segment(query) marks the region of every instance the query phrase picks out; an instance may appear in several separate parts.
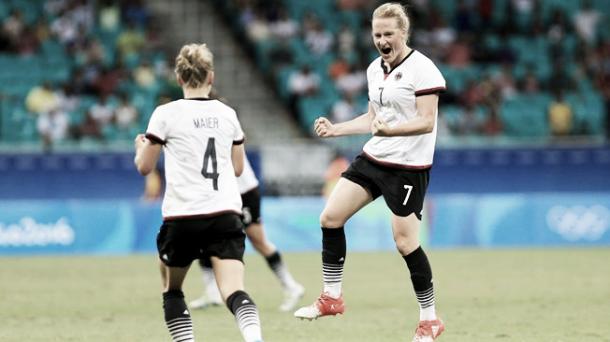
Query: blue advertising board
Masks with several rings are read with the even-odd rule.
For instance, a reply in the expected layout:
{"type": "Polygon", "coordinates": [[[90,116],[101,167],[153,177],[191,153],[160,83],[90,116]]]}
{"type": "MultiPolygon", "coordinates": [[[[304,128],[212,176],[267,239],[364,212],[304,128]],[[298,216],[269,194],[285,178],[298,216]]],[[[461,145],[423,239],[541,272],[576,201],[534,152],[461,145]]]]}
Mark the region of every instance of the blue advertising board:
{"type": "MultiPolygon", "coordinates": [[[[568,194],[435,195],[428,198],[425,211],[422,237],[426,245],[437,248],[480,247],[488,248],[503,247],[586,246],[610,245],[610,195],[591,193],[568,194]]],[[[134,200],[115,201],[105,200],[68,201],[54,200],[21,200],[17,201],[0,201],[0,255],[75,254],[123,254],[156,251],[155,238],[161,222],[160,202],[151,203],[134,200]]],[[[284,251],[319,251],[321,247],[321,233],[318,220],[324,205],[324,198],[311,197],[307,198],[264,198],[262,215],[269,238],[284,251]]],[[[380,198],[363,209],[346,224],[347,246],[352,251],[394,250],[389,211],[380,198]]]]}

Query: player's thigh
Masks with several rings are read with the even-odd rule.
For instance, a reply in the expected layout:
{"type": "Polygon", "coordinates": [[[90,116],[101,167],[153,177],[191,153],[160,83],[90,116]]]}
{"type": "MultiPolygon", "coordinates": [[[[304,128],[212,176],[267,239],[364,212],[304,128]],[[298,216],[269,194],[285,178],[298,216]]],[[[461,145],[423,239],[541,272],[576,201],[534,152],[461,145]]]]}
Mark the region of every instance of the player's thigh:
{"type": "Polygon", "coordinates": [[[407,216],[399,216],[392,213],[392,224],[393,236],[398,250],[402,255],[406,255],[415,250],[419,245],[419,234],[421,222],[417,217],[415,213],[412,213],[407,216]]]}
{"type": "Polygon", "coordinates": [[[224,300],[235,291],[244,290],[244,265],[241,261],[233,259],[223,259],[213,256],[211,259],[217,283],[219,289],[224,300]]]}
{"type": "Polygon", "coordinates": [[[363,207],[373,200],[372,195],[360,185],[352,181],[345,178],[340,178],[327,201],[326,205],[320,217],[320,221],[323,226],[329,228],[337,228],[341,226],[352,216],[363,207]]]}

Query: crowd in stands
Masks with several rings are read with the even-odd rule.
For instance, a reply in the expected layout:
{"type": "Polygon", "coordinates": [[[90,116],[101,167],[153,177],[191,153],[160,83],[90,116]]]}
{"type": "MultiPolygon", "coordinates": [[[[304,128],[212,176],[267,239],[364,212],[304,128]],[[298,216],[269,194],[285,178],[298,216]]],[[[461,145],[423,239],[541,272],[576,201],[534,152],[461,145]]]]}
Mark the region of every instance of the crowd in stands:
{"type": "Polygon", "coordinates": [[[48,149],[57,144],[79,143],[83,141],[102,142],[120,139],[131,140],[135,133],[142,130],[148,116],[158,101],[173,98],[177,88],[171,66],[162,50],[155,23],[141,0],[102,0],[98,1],[78,0],[11,0],[0,3],[0,71],[3,75],[0,86],[0,96],[3,100],[0,141],[42,141],[48,149]]]}
{"type": "MultiPolygon", "coordinates": [[[[411,19],[411,36],[409,45],[433,59],[447,79],[448,89],[441,97],[439,124],[441,135],[464,136],[550,137],[575,135],[592,137],[610,133],[610,2],[598,0],[564,1],[550,0],[414,0],[406,2],[411,19]]],[[[344,121],[366,111],[367,100],[365,70],[369,63],[378,56],[372,45],[370,15],[380,1],[346,0],[327,1],[265,0],[217,1],[217,5],[224,10],[239,37],[250,43],[250,51],[281,97],[289,105],[304,128],[308,130],[315,117],[324,114],[337,121],[344,121]]]]}
{"type": "MultiPolygon", "coordinates": [[[[406,2],[412,23],[409,45],[433,59],[447,79],[448,89],[442,96],[438,123],[441,136],[484,136],[531,137],[600,136],[610,131],[610,2],[603,0],[413,0],[406,2]]],[[[156,104],[181,96],[172,71],[172,61],[163,53],[157,23],[141,0],[5,0],[0,5],[0,141],[43,141],[49,149],[53,144],[128,140],[145,125],[148,116],[156,104]]],[[[261,69],[302,126],[308,133],[314,118],[324,113],[335,121],[345,121],[365,111],[367,107],[365,67],[378,55],[372,44],[370,16],[378,1],[352,0],[210,0],[222,11],[261,69]]]]}

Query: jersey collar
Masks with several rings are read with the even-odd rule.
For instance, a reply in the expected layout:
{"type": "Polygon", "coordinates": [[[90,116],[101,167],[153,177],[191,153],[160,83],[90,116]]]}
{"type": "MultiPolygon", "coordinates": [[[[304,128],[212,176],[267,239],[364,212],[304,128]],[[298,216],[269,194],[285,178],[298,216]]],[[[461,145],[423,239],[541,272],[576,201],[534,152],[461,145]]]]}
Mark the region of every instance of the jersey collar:
{"type": "Polygon", "coordinates": [[[383,59],[381,59],[381,67],[384,72],[384,74],[388,75],[389,74],[395,69],[398,67],[415,52],[415,49],[412,49],[410,53],[401,60],[398,64],[388,71],[384,63],[383,59]]]}
{"type": "Polygon", "coordinates": [[[213,98],[197,97],[192,97],[194,98],[185,98],[185,100],[192,100],[203,101],[207,101],[214,100],[213,98]]]}

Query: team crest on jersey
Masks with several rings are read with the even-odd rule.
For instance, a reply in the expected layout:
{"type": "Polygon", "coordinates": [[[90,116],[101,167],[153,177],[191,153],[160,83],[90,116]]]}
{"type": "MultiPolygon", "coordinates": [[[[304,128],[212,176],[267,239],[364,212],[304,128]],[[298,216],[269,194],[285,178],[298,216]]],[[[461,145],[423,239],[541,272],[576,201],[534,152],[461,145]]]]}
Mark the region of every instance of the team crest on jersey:
{"type": "Polygon", "coordinates": [[[403,73],[400,72],[396,73],[395,78],[396,81],[400,80],[402,78],[402,74],[403,73]]]}

